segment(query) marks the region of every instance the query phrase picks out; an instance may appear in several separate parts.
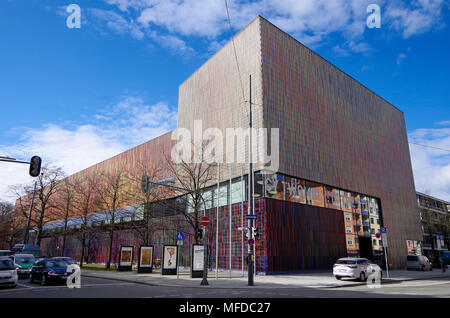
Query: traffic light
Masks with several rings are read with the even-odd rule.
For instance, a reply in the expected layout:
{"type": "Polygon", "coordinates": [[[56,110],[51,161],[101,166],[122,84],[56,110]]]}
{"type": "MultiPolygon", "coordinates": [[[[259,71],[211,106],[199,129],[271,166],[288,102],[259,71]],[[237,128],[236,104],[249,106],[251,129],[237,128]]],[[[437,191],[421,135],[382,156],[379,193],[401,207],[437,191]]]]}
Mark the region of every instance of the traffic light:
{"type": "Polygon", "coordinates": [[[198,239],[202,239],[203,237],[203,229],[198,229],[197,231],[197,235],[198,239]]]}
{"type": "Polygon", "coordinates": [[[30,176],[35,177],[39,176],[41,168],[41,158],[38,156],[33,156],[30,161],[30,165],[29,172],[30,176]]]}
{"type": "Polygon", "coordinates": [[[255,238],[260,235],[259,230],[259,228],[252,228],[252,237],[255,238]]]}

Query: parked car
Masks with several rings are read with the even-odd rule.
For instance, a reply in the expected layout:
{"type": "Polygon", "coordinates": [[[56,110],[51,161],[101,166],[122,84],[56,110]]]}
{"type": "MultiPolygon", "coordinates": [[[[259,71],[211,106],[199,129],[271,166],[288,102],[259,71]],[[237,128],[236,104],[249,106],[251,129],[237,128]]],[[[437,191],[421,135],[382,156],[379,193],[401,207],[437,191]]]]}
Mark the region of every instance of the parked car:
{"type": "Polygon", "coordinates": [[[12,253],[10,250],[0,250],[0,256],[10,256],[12,253]]]}
{"type": "Polygon", "coordinates": [[[427,270],[432,271],[432,264],[427,257],[423,255],[410,254],[408,255],[407,256],[407,270],[413,270],[411,269],[419,270],[423,270],[421,271],[427,270]]]}
{"type": "Polygon", "coordinates": [[[21,278],[23,277],[28,278],[30,273],[31,269],[35,262],[35,257],[31,254],[15,254],[14,257],[14,264],[17,271],[18,277],[21,278]]]}
{"type": "Polygon", "coordinates": [[[17,272],[15,269],[13,261],[8,257],[4,256],[0,257],[0,286],[3,286],[16,287],[18,279],[17,272]]]}
{"type": "Polygon", "coordinates": [[[79,267],[79,266],[75,260],[70,257],[64,257],[60,256],[62,257],[54,257],[51,259],[61,260],[65,261],[68,265],[75,265],[78,269],[79,267]]]}
{"type": "Polygon", "coordinates": [[[39,246],[38,245],[30,244],[15,244],[11,250],[13,254],[33,254],[33,256],[37,259],[42,257],[42,254],[39,246]]]}
{"type": "Polygon", "coordinates": [[[46,285],[50,283],[66,283],[67,277],[68,277],[67,270],[68,263],[63,260],[53,259],[48,259],[46,258],[37,260],[33,266],[30,273],[29,280],[32,283],[36,281],[40,282],[42,285],[46,285]]]}
{"type": "Polygon", "coordinates": [[[342,258],[337,260],[333,267],[333,274],[335,278],[339,280],[345,277],[349,278],[358,279],[361,281],[366,281],[370,274],[375,272],[379,273],[381,280],[382,276],[382,269],[376,264],[365,258],[342,258]]]}

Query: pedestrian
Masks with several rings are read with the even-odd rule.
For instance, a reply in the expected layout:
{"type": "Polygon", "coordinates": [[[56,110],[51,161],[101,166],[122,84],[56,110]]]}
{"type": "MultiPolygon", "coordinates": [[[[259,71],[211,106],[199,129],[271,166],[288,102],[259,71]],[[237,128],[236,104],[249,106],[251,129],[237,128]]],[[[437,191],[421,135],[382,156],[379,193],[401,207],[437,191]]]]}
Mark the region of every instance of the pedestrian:
{"type": "Polygon", "coordinates": [[[446,272],[446,261],[443,255],[441,258],[442,272],[446,272]]]}

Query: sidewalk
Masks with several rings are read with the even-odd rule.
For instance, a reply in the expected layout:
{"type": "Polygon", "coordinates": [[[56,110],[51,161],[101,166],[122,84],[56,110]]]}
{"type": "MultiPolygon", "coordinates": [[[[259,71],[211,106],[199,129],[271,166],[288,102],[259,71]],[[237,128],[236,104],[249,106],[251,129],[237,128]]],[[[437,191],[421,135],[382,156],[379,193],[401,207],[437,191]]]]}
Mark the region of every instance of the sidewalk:
{"type": "MultiPolygon", "coordinates": [[[[247,286],[248,278],[240,273],[233,273],[231,279],[228,272],[220,272],[217,280],[215,272],[208,272],[208,286],[200,286],[201,278],[190,278],[189,271],[181,271],[178,280],[176,275],[166,275],[162,276],[159,272],[155,273],[139,274],[135,271],[127,272],[91,270],[82,269],[82,277],[90,277],[110,279],[114,280],[144,284],[155,286],[182,287],[214,288],[233,289],[258,288],[293,288],[297,287],[316,288],[338,288],[365,285],[366,283],[348,279],[336,280],[331,272],[311,273],[306,273],[287,275],[277,275],[255,276],[254,281],[254,286],[247,286]]],[[[399,270],[394,270],[389,272],[389,280],[383,272],[382,284],[393,283],[412,280],[421,280],[435,278],[450,278],[450,270],[444,273],[440,270],[435,270],[427,272],[399,270]]]]}

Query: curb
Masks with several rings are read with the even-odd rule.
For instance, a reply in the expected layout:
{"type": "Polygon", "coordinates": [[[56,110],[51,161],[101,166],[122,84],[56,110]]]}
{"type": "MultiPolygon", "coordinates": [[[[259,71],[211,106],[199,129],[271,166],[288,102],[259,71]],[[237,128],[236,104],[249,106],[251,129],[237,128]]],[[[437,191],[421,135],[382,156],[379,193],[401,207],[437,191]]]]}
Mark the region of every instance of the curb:
{"type": "MultiPolygon", "coordinates": [[[[200,285],[200,280],[198,281],[198,285],[191,286],[187,286],[167,283],[163,282],[151,282],[135,280],[129,278],[115,277],[111,277],[99,275],[94,275],[97,273],[93,273],[82,273],[83,276],[88,277],[104,279],[126,282],[144,285],[153,286],[169,287],[180,288],[207,288],[212,286],[210,285],[204,286],[200,285]]],[[[315,286],[309,285],[286,285],[276,286],[276,288],[323,288],[336,289],[341,288],[362,286],[366,285],[366,282],[360,282],[344,285],[319,285],[315,286]]],[[[400,283],[406,281],[425,280],[429,279],[442,278],[442,276],[434,276],[430,277],[411,278],[395,279],[385,279],[387,278],[382,279],[381,284],[391,284],[400,283]]],[[[222,286],[214,287],[212,288],[219,289],[251,289],[257,286],[262,286],[258,289],[262,289],[275,288],[273,287],[263,287],[263,285],[272,283],[258,283],[253,286],[234,286],[226,287],[222,286]]],[[[445,276],[449,278],[450,276],[445,276]]]]}

